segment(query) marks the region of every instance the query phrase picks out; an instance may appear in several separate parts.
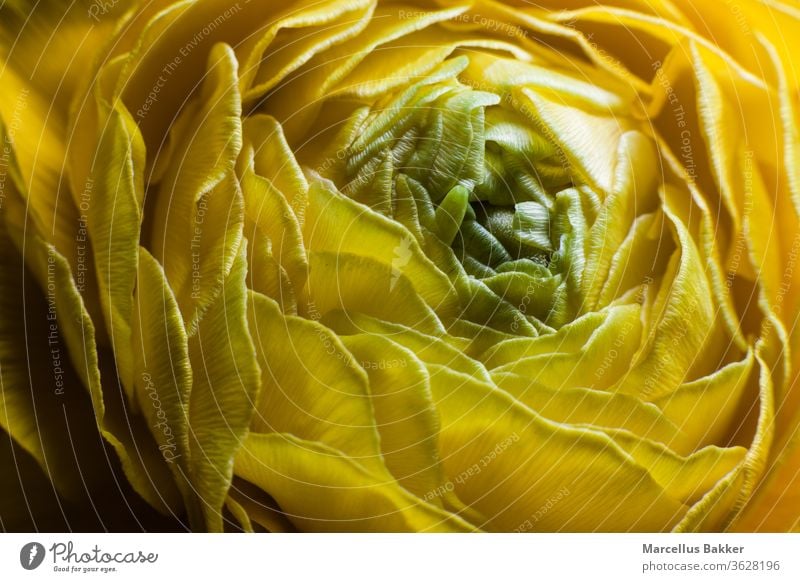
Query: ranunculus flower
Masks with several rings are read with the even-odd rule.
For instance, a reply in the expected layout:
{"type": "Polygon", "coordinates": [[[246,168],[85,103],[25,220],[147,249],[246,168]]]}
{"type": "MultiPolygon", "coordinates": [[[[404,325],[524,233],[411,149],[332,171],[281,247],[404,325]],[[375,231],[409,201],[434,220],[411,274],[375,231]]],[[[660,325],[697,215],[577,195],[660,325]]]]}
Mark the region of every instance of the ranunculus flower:
{"type": "Polygon", "coordinates": [[[4,529],[91,528],[412,531],[798,530],[800,515],[798,280],[800,193],[799,91],[800,11],[782,0],[720,2],[419,0],[163,1],[128,3],[6,2],[0,13],[2,31],[0,201],[0,347],[3,490],[0,501],[4,529]]]}

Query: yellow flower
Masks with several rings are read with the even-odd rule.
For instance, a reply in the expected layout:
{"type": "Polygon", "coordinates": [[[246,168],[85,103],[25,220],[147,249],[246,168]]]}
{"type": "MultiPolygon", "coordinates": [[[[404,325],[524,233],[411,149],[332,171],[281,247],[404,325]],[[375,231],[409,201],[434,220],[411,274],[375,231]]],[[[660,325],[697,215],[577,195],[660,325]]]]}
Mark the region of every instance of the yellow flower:
{"type": "Polygon", "coordinates": [[[0,296],[1,462],[10,479],[0,492],[0,517],[5,528],[158,529],[360,531],[788,531],[800,528],[800,421],[797,262],[800,251],[799,10],[783,1],[571,3],[479,0],[158,1],[132,6],[96,0],[66,7],[17,1],[1,8],[0,296]]]}

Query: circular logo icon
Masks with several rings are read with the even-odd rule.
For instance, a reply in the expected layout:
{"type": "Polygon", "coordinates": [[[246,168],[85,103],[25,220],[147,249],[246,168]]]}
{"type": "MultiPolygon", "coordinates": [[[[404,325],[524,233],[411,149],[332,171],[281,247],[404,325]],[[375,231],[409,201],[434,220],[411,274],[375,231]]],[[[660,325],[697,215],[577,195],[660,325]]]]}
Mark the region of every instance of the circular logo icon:
{"type": "Polygon", "coordinates": [[[33,570],[40,566],[45,557],[45,549],[43,545],[37,542],[30,542],[23,546],[20,552],[20,562],[23,568],[27,570],[33,570]]]}

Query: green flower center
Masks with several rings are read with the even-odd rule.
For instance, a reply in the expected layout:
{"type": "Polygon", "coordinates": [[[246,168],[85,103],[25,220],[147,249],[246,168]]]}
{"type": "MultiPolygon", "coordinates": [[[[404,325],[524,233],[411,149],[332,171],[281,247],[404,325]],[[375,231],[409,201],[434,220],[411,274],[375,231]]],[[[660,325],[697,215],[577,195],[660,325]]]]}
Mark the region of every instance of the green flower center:
{"type": "Polygon", "coordinates": [[[444,63],[438,72],[373,105],[357,107],[334,133],[327,159],[336,161],[322,166],[320,174],[333,180],[341,192],[407,227],[424,247],[426,231],[451,248],[465,275],[484,283],[502,299],[519,308],[524,304],[524,316],[540,327],[558,327],[576,317],[580,302],[575,284],[583,263],[583,244],[588,220],[595,217],[601,198],[579,180],[562,151],[546,136],[547,128],[537,124],[515,99],[467,85],[458,77],[469,64],[465,56],[444,63]]]}

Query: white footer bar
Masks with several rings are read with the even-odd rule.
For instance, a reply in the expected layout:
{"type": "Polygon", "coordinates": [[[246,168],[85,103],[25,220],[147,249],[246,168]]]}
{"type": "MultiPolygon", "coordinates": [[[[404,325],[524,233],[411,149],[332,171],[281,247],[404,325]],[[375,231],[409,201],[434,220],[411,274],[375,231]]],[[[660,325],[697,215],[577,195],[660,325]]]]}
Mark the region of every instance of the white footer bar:
{"type": "Polygon", "coordinates": [[[338,582],[440,580],[505,582],[509,580],[587,580],[591,581],[660,580],[800,580],[800,534],[706,534],[688,535],[650,534],[415,534],[248,534],[0,534],[0,580],[48,580],[53,579],[134,581],[149,580],[209,580],[231,582],[250,580],[285,580],[338,582]]]}

